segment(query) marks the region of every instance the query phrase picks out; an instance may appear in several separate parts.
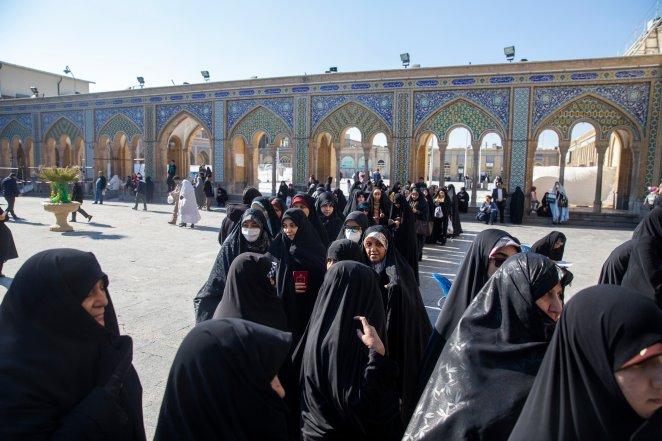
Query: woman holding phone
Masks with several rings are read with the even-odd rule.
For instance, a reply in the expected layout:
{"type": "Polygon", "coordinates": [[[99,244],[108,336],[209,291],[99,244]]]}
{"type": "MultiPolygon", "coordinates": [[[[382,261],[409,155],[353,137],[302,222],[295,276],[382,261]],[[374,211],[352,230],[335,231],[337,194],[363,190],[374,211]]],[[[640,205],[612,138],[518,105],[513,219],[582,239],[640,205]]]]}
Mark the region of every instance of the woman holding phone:
{"type": "Polygon", "coordinates": [[[293,347],[296,345],[306,326],[316,300],[317,293],[324,277],[326,266],[326,250],[302,209],[292,208],[284,213],[282,221],[282,230],[273,242],[269,252],[277,260],[276,284],[278,295],[282,300],[287,318],[288,329],[293,335],[293,347]]]}
{"type": "MultiPolygon", "coordinates": [[[[268,254],[272,256],[277,263],[276,274],[276,285],[277,295],[281,299],[286,319],[286,331],[292,332],[292,350],[297,347],[306,329],[317,298],[318,292],[324,278],[326,269],[326,249],[303,210],[298,208],[290,208],[283,214],[281,231],[272,244],[268,254]]],[[[299,409],[301,355],[289,357],[279,372],[280,379],[286,392],[285,400],[289,409],[299,409]]],[[[290,416],[289,427],[299,427],[299,412],[292,412],[290,416]]]]}

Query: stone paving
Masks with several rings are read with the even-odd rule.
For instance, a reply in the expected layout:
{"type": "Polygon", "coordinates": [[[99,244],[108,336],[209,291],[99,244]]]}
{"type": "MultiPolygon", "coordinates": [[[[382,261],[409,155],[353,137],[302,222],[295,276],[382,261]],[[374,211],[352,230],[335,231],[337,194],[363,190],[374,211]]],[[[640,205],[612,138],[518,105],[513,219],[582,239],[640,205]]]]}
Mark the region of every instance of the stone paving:
{"type": "MultiPolygon", "coordinates": [[[[39,198],[18,198],[15,212],[25,220],[9,223],[20,257],[6,263],[3,272],[9,277],[0,280],[0,300],[4,296],[13,276],[24,261],[34,253],[48,248],[71,247],[94,252],[110,279],[109,289],[118,315],[121,331],[134,338],[134,363],[142,381],[145,424],[149,440],[153,435],[169,369],[178,346],[193,324],[192,298],[205,281],[218,251],[217,232],[224,214],[216,208],[214,212],[201,212],[202,220],[193,230],[167,224],[173,207],[168,205],[148,205],[148,211],[132,211],[129,203],[108,201],[103,205],[94,205],[87,200],[83,206],[95,218],[90,222],[72,223],[76,231],[62,234],[49,232],[48,227],[54,220],[51,214],[44,212],[39,198]]],[[[574,282],[568,291],[569,295],[596,282],[602,263],[612,249],[630,237],[631,231],[574,228],[570,225],[562,228],[568,239],[564,258],[573,263],[574,282]]],[[[426,246],[421,264],[421,292],[432,321],[438,314],[439,287],[431,277],[432,273],[439,272],[452,280],[475,234],[488,227],[484,224],[466,223],[462,226],[466,232],[462,237],[448,242],[447,246],[426,246]]],[[[524,243],[530,244],[550,231],[551,227],[505,225],[504,229],[518,237],[524,243]]]]}

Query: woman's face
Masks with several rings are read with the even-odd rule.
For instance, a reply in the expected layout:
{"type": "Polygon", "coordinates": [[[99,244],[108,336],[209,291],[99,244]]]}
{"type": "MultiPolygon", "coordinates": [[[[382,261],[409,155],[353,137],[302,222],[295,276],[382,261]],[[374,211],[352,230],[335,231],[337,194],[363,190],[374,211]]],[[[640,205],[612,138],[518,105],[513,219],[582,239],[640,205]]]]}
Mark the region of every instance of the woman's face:
{"type": "Polygon", "coordinates": [[[358,194],[356,198],[357,204],[357,205],[361,203],[365,202],[365,198],[364,194],[360,193],[362,194],[358,194]]]}
{"type": "Polygon", "coordinates": [[[101,326],[105,326],[104,316],[105,308],[108,304],[108,301],[103,280],[99,280],[81,303],[81,305],[86,312],[98,322],[101,326]]]}
{"type": "Polygon", "coordinates": [[[617,371],[614,375],[620,389],[633,410],[642,418],[647,419],[651,417],[658,409],[662,408],[662,354],[650,358],[642,362],[617,371]]]}
{"type": "Polygon", "coordinates": [[[565,242],[561,239],[560,239],[556,241],[553,247],[553,249],[558,249],[562,247],[563,247],[565,242]]]}
{"type": "Polygon", "coordinates": [[[247,219],[242,222],[242,227],[247,228],[260,228],[260,225],[252,219],[247,219]]]}
{"type": "Polygon", "coordinates": [[[563,308],[563,303],[562,298],[563,292],[563,288],[559,282],[548,292],[536,301],[536,305],[547,315],[556,322],[559,318],[563,308]]]}
{"type": "Polygon", "coordinates": [[[283,231],[286,236],[291,240],[294,240],[294,238],[298,229],[298,226],[290,219],[285,219],[283,222],[283,231]]]}
{"type": "Polygon", "coordinates": [[[327,217],[332,215],[334,208],[332,204],[324,204],[326,205],[322,205],[321,210],[323,215],[327,217]]]}
{"type": "Polygon", "coordinates": [[[345,228],[348,229],[356,229],[361,230],[361,227],[359,223],[353,220],[347,220],[345,223],[345,228]]]}
{"type": "Polygon", "coordinates": [[[276,205],[272,205],[276,214],[278,218],[281,218],[283,213],[281,209],[276,205]]]}
{"type": "Polygon", "coordinates": [[[327,259],[326,263],[326,267],[327,271],[337,262],[333,259],[327,259]]]}
{"type": "Polygon", "coordinates": [[[385,257],[386,253],[386,249],[382,243],[376,239],[371,237],[369,237],[364,240],[364,247],[369,259],[371,263],[378,263],[382,261],[385,257]]]}
{"type": "Polygon", "coordinates": [[[509,257],[515,254],[517,254],[518,250],[515,246],[509,245],[498,250],[489,260],[487,273],[490,278],[504,262],[509,257]]]}
{"type": "Polygon", "coordinates": [[[413,200],[417,200],[419,196],[418,192],[413,192],[411,193],[411,197],[413,200]]]}
{"type": "Polygon", "coordinates": [[[310,212],[309,208],[304,204],[301,202],[297,202],[297,203],[292,205],[292,208],[298,208],[302,210],[305,214],[306,218],[309,216],[309,212],[310,212]]]}
{"type": "Polygon", "coordinates": [[[376,188],[373,192],[373,196],[376,201],[378,201],[380,200],[382,195],[381,190],[377,189],[376,188]]]}

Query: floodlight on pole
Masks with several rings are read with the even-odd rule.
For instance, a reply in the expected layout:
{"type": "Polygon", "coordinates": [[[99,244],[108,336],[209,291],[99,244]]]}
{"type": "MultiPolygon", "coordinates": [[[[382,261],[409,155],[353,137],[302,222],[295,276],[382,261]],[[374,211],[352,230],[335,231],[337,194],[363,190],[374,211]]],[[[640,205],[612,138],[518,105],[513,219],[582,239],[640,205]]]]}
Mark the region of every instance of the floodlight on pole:
{"type": "Polygon", "coordinates": [[[331,66],[333,67],[329,67],[329,69],[324,73],[336,73],[338,72],[338,68],[335,66],[331,66]]]}
{"type": "Polygon", "coordinates": [[[33,93],[33,97],[38,97],[38,88],[35,86],[31,86],[33,87],[30,87],[31,92],[33,93]]]}
{"type": "Polygon", "coordinates": [[[74,75],[69,66],[67,65],[64,70],[63,72],[66,74],[70,74],[74,82],[74,94],[76,94],[76,80],[74,75]]]}
{"type": "Polygon", "coordinates": [[[515,46],[509,46],[504,48],[504,53],[506,57],[506,59],[510,62],[512,62],[515,57],[515,46]]]}
{"type": "Polygon", "coordinates": [[[210,76],[209,71],[205,70],[204,70],[200,72],[205,82],[208,82],[210,78],[210,76]]]}
{"type": "Polygon", "coordinates": [[[139,83],[141,90],[144,86],[145,82],[144,77],[138,75],[137,80],[139,83]]]}
{"type": "Polygon", "coordinates": [[[407,68],[410,62],[410,57],[409,53],[401,53],[400,56],[401,61],[405,69],[406,68],[407,68]]]}

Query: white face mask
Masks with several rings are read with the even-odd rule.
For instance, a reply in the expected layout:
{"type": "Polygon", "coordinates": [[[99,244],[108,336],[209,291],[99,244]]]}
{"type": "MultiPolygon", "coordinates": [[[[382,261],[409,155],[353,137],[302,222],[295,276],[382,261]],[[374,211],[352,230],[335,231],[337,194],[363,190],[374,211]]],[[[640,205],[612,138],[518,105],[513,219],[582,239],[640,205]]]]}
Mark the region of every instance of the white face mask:
{"type": "Polygon", "coordinates": [[[247,241],[250,242],[255,242],[259,237],[261,232],[261,228],[250,228],[242,227],[242,234],[247,241]]]}
{"type": "Polygon", "coordinates": [[[361,231],[357,229],[347,229],[349,228],[345,229],[345,237],[350,240],[358,244],[361,238],[361,231]]]}

